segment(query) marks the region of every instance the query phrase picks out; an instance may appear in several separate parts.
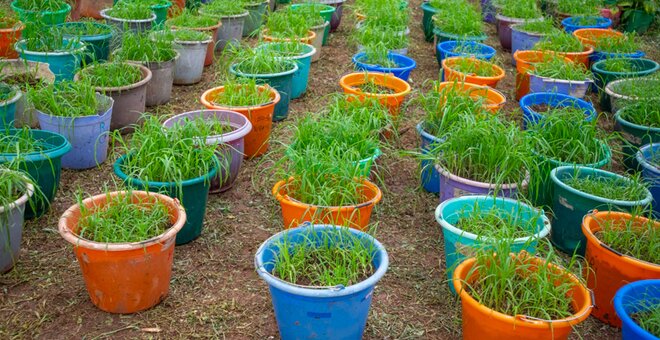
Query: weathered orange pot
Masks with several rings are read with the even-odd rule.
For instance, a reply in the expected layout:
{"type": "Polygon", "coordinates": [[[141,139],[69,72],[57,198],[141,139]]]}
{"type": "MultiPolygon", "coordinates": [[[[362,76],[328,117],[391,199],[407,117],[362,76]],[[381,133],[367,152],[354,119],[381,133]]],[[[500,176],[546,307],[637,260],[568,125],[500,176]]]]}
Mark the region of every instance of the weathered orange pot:
{"type": "Polygon", "coordinates": [[[298,41],[302,43],[308,44],[312,44],[312,42],[316,37],[316,33],[310,30],[308,33],[307,37],[304,37],[296,39],[284,38],[280,38],[268,35],[268,31],[269,30],[265,29],[261,32],[262,39],[267,42],[285,42],[298,41]]]}
{"type": "MultiPolygon", "coordinates": [[[[623,223],[633,218],[629,213],[606,211],[601,212],[596,211],[585,216],[582,223],[582,230],[587,240],[585,257],[589,265],[584,270],[584,275],[587,279],[587,287],[594,291],[595,303],[594,316],[600,320],[613,326],[621,327],[621,321],[615,312],[613,304],[614,295],[625,284],[635,281],[660,278],[660,264],[655,264],[639,260],[629,256],[621,254],[612,249],[597,238],[596,234],[601,230],[601,222],[606,221],[619,221],[623,223]]],[[[635,222],[641,225],[649,220],[643,217],[636,217],[635,222]]],[[[660,228],[660,223],[655,222],[656,228],[660,228]]]]}
{"type": "MultiPolygon", "coordinates": [[[[78,236],[79,228],[78,224],[81,214],[80,205],[75,205],[66,210],[59,221],[59,232],[62,237],[73,245],[75,254],[80,265],[87,289],[92,302],[101,310],[112,313],[133,313],[151,308],[164,299],[168,293],[171,276],[176,235],[186,222],[186,213],[178,201],[161,194],[132,191],[133,202],[152,202],[159,201],[167,206],[172,226],[162,234],[142,242],[112,244],[89,241],[78,236]]],[[[98,209],[107,205],[107,194],[102,194],[86,199],[82,203],[89,209],[98,209]]],[[[110,196],[124,195],[128,192],[111,192],[110,196]]]]}
{"type": "MultiPolygon", "coordinates": [[[[453,274],[453,286],[460,296],[462,307],[462,327],[463,339],[468,340],[503,339],[567,339],[575,326],[588,318],[591,311],[592,303],[591,297],[589,292],[574,275],[557,266],[550,264],[555,269],[563,272],[575,285],[570,294],[572,298],[572,307],[576,312],[570,317],[564,319],[545,321],[529,318],[523,315],[507,315],[489,308],[481,304],[470,295],[465,283],[473,283],[478,277],[479,273],[475,270],[469,278],[468,275],[476,263],[475,257],[466,260],[456,267],[453,274]]],[[[523,261],[540,266],[545,265],[543,259],[530,256],[523,253],[511,256],[528,256],[523,261]]]]}
{"type": "Polygon", "coordinates": [[[258,86],[263,91],[270,90],[272,101],[258,106],[248,107],[224,106],[214,102],[214,98],[219,94],[224,91],[224,85],[205,91],[201,98],[201,103],[209,109],[218,110],[227,110],[237,112],[247,117],[252,125],[252,129],[245,137],[245,147],[244,152],[246,158],[251,158],[263,155],[268,149],[272,126],[272,119],[274,112],[275,106],[281,99],[279,92],[273,88],[266,86],[258,86]]]}
{"type": "Polygon", "coordinates": [[[367,180],[363,180],[363,185],[360,189],[364,199],[362,203],[353,206],[331,207],[322,207],[308,204],[296,200],[288,195],[287,186],[288,181],[283,180],[276,183],[272,190],[272,193],[280,203],[282,211],[283,220],[285,229],[296,227],[304,222],[319,223],[346,226],[356,229],[365,230],[368,228],[371,214],[374,207],[382,199],[382,192],[376,185],[367,180]]]}
{"type": "Polygon", "coordinates": [[[574,31],[573,34],[576,37],[586,46],[594,46],[597,38],[606,37],[619,37],[623,36],[623,33],[610,29],[583,28],[585,29],[579,29],[574,31]]]}
{"type": "Polygon", "coordinates": [[[20,40],[21,36],[24,26],[22,23],[18,23],[15,27],[12,28],[0,29],[0,58],[13,59],[18,58],[18,53],[15,51],[14,46],[15,43],[20,40]]]}
{"type": "Polygon", "coordinates": [[[496,89],[497,83],[505,77],[505,71],[500,67],[492,63],[474,58],[468,58],[473,64],[489,65],[495,74],[494,76],[479,76],[472,74],[467,74],[457,70],[454,67],[459,60],[467,58],[463,57],[451,57],[443,59],[442,63],[445,81],[451,82],[456,81],[479,85],[488,86],[496,89]]]}
{"type": "Polygon", "coordinates": [[[351,73],[342,77],[339,82],[349,101],[356,99],[362,101],[366,98],[375,98],[383,105],[387,106],[391,114],[396,118],[400,110],[401,103],[405,100],[406,96],[411,92],[411,86],[405,81],[391,74],[375,72],[362,72],[358,73],[351,73]],[[369,80],[376,84],[391,89],[396,93],[390,94],[364,93],[357,87],[365,83],[369,80]]]}
{"type": "MultiPolygon", "coordinates": [[[[199,28],[185,28],[191,30],[203,32],[210,34],[212,38],[212,43],[208,45],[204,66],[208,66],[213,64],[214,58],[215,47],[217,43],[217,37],[218,29],[221,27],[222,23],[218,21],[218,24],[214,26],[199,28]]],[[[178,28],[175,26],[171,26],[171,29],[175,30],[178,28]]]]}
{"type": "MultiPolygon", "coordinates": [[[[519,50],[514,53],[514,58],[516,61],[516,68],[517,72],[516,77],[516,100],[520,100],[524,96],[529,93],[530,89],[529,84],[530,79],[528,72],[534,69],[533,64],[546,60],[556,54],[555,52],[547,51],[528,51],[519,50]]],[[[570,59],[564,58],[568,61],[570,59]]]]}
{"type": "MultiPolygon", "coordinates": [[[[489,111],[494,114],[498,113],[503,108],[506,103],[506,97],[500,92],[490,87],[473,84],[454,81],[455,82],[445,82],[439,83],[436,89],[437,91],[441,91],[446,88],[454,88],[458,91],[468,94],[472,98],[479,99],[484,98],[485,102],[482,106],[489,111]]],[[[443,105],[444,101],[439,104],[443,105]]]]}

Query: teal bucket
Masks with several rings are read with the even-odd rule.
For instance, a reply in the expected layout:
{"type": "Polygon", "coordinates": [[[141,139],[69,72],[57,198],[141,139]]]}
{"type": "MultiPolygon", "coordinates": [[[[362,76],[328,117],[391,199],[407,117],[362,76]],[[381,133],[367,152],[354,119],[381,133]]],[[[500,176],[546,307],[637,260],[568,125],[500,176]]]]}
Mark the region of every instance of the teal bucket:
{"type": "Polygon", "coordinates": [[[425,41],[432,42],[434,37],[433,30],[434,26],[433,22],[432,17],[440,11],[428,2],[423,2],[421,6],[423,13],[422,26],[424,34],[425,41]]]}
{"type": "Polygon", "coordinates": [[[22,40],[16,43],[15,48],[20,53],[20,58],[29,61],[46,63],[55,76],[55,82],[59,82],[63,80],[73,80],[75,74],[80,69],[82,60],[86,52],[86,45],[83,43],[77,43],[76,47],[68,51],[58,52],[36,52],[25,50],[25,41],[22,40]]]}
{"type": "Polygon", "coordinates": [[[507,198],[478,195],[453,198],[445,201],[438,206],[435,211],[436,221],[442,226],[446,269],[448,281],[451,291],[455,293],[451,280],[455,268],[466,259],[472,256],[476,247],[481,247],[488,242],[487,235],[482,235],[482,239],[475,234],[463,231],[455,226],[461,218],[467,216],[474,211],[477,206],[480,212],[489,212],[494,210],[504,213],[509,213],[525,221],[537,219],[536,229],[528,231],[534,235],[513,240],[512,250],[518,252],[524,250],[532,254],[536,253],[536,248],[539,239],[546,237],[550,233],[551,227],[550,222],[542,210],[537,209],[520,201],[507,198]]]}
{"type": "Polygon", "coordinates": [[[566,253],[571,254],[576,253],[584,257],[586,246],[586,239],[581,228],[583,217],[593,210],[629,212],[636,208],[649,209],[653,199],[652,195],[648,189],[645,199],[638,201],[627,201],[613,200],[592,195],[575,189],[564,183],[564,181],[575,176],[580,178],[588,176],[599,178],[617,178],[626,179],[628,178],[607,171],[581,166],[562,166],[552,170],[550,176],[554,186],[553,203],[553,218],[552,223],[554,227],[551,234],[551,241],[556,247],[566,253]]]}
{"type": "Polygon", "coordinates": [[[245,20],[242,33],[242,36],[245,37],[249,36],[258,31],[262,25],[265,17],[269,1],[263,1],[250,4],[246,4],[245,8],[249,13],[245,20]]]}
{"type": "Polygon", "coordinates": [[[15,119],[16,109],[18,101],[22,98],[23,94],[19,88],[15,86],[11,86],[16,93],[13,97],[8,99],[4,101],[0,101],[0,131],[13,128],[15,119]]]}
{"type": "Polygon", "coordinates": [[[624,107],[615,113],[615,125],[617,130],[621,132],[621,134],[624,139],[622,147],[624,163],[628,170],[639,171],[639,164],[636,159],[637,151],[644,145],[654,143],[660,143],[660,128],[635,124],[626,120],[621,116],[625,114],[626,107],[624,107]]]}
{"type": "MultiPolygon", "coordinates": [[[[307,90],[312,58],[315,53],[317,53],[316,49],[311,45],[307,44],[302,44],[304,50],[301,55],[282,57],[282,59],[288,60],[296,62],[298,69],[293,75],[291,94],[291,99],[296,99],[302,96],[307,90]]],[[[287,43],[274,42],[259,45],[278,51],[280,46],[287,43]]]]}
{"type": "MultiPolygon", "coordinates": [[[[90,23],[98,28],[106,29],[110,32],[106,34],[90,35],[82,35],[76,36],[64,34],[64,38],[69,40],[79,38],[81,42],[85,43],[87,48],[87,52],[85,56],[85,64],[88,65],[95,61],[107,61],[109,58],[110,48],[110,44],[113,37],[113,28],[108,25],[97,23],[90,23]]],[[[68,23],[59,24],[58,27],[70,27],[74,28],[79,27],[84,27],[89,23],[75,22],[66,22],[68,23]]]]}
{"type": "Polygon", "coordinates": [[[170,197],[179,199],[181,203],[184,207],[187,215],[186,223],[176,236],[176,245],[182,245],[191,242],[201,235],[211,181],[219,170],[217,166],[210,170],[206,175],[192,179],[186,180],[180,183],[172,182],[145,182],[139,179],[131,177],[124,173],[121,168],[124,161],[127,156],[123,154],[115,163],[113,168],[116,175],[129,186],[136,189],[162,193],[170,197]]]}

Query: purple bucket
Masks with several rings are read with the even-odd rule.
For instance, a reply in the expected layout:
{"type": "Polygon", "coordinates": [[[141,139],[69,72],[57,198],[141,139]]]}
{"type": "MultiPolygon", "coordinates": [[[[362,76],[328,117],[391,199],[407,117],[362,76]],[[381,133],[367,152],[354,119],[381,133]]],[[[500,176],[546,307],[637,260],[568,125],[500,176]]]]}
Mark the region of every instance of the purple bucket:
{"type": "Polygon", "coordinates": [[[110,124],[114,102],[112,98],[97,93],[97,98],[101,104],[102,108],[97,115],[80,117],[68,117],[54,116],[37,110],[37,116],[41,129],[46,131],[58,133],[65,137],[71,144],[72,150],[63,156],[61,161],[62,167],[70,169],[86,169],[95,167],[104,162],[107,158],[110,124]]]}
{"type": "Polygon", "coordinates": [[[232,131],[221,135],[209,136],[206,141],[208,145],[215,144],[217,147],[216,155],[221,162],[220,169],[217,175],[211,180],[210,193],[218,193],[223,192],[231,188],[235,181],[241,168],[244,155],[244,138],[252,129],[252,125],[246,117],[234,111],[218,110],[199,110],[183,113],[175,116],[165,121],[162,125],[167,128],[171,127],[175,124],[184,121],[185,119],[192,120],[200,116],[205,119],[214,118],[230,126],[232,131]]]}
{"type": "Polygon", "coordinates": [[[495,23],[496,21],[496,12],[495,8],[492,3],[492,0],[481,0],[481,5],[483,21],[490,23],[495,23]]]}
{"type": "Polygon", "coordinates": [[[497,20],[498,34],[500,43],[502,47],[505,51],[511,51],[512,47],[512,30],[511,26],[517,24],[521,24],[529,22],[540,21],[544,18],[529,19],[525,19],[511,18],[503,16],[498,14],[496,16],[497,20]]]}
{"type": "MultiPolygon", "coordinates": [[[[470,195],[491,195],[497,190],[497,197],[516,198],[519,192],[517,184],[504,184],[497,187],[493,184],[473,181],[453,175],[443,168],[438,165],[434,165],[439,174],[439,191],[440,203],[452,198],[470,195]]],[[[526,178],[522,183],[522,187],[526,188],[530,178],[526,178]]]]}
{"type": "Polygon", "coordinates": [[[530,73],[530,93],[548,92],[553,93],[558,93],[581,99],[584,98],[592,82],[590,80],[582,81],[574,81],[554,79],[537,76],[530,73]]]}
{"type": "Polygon", "coordinates": [[[544,36],[544,34],[540,34],[521,31],[517,29],[517,25],[511,25],[511,45],[512,63],[515,67],[516,61],[513,55],[516,51],[521,50],[533,50],[534,45],[544,36]]]}
{"type": "Polygon", "coordinates": [[[336,10],[333,12],[330,23],[330,32],[336,31],[340,24],[343,12],[343,5],[346,0],[320,0],[319,2],[323,4],[333,6],[336,10]]]}

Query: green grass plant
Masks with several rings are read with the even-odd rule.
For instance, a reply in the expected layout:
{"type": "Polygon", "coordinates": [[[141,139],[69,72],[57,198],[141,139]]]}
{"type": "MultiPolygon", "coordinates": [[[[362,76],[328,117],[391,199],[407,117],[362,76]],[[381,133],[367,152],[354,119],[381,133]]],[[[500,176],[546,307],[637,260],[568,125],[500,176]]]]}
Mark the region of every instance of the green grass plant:
{"type": "Polygon", "coordinates": [[[372,7],[364,13],[367,17],[359,23],[360,26],[379,27],[393,31],[404,31],[408,26],[409,18],[410,14],[408,9],[400,9],[396,5],[383,5],[372,7]]]}
{"type": "Polygon", "coordinates": [[[306,6],[299,7],[295,9],[288,7],[283,10],[288,11],[293,11],[304,17],[307,22],[307,24],[310,28],[322,25],[325,23],[325,19],[320,15],[320,11],[326,7],[322,4],[306,2],[306,6]]]}
{"type": "Polygon", "coordinates": [[[64,8],[67,2],[63,0],[16,0],[16,6],[24,10],[29,11],[51,11],[51,12],[60,10],[64,8]]]}
{"type": "Polygon", "coordinates": [[[224,91],[216,93],[218,94],[211,98],[211,102],[221,106],[238,107],[259,106],[274,101],[271,97],[271,92],[267,90],[261,90],[254,79],[246,78],[237,78],[235,79],[230,79],[223,83],[224,91]]]}
{"type": "Polygon", "coordinates": [[[611,86],[612,91],[621,95],[638,99],[656,99],[660,98],[660,77],[656,75],[626,79],[625,81],[619,82],[612,85],[611,86]]]}
{"type": "Polygon", "coordinates": [[[29,90],[28,97],[38,111],[54,116],[75,118],[96,115],[100,111],[107,108],[107,103],[103,103],[97,99],[96,93],[94,88],[88,81],[63,81],[57,84],[51,84],[35,89],[29,90]]]}
{"type": "Polygon", "coordinates": [[[542,14],[538,4],[536,0],[499,0],[497,5],[501,6],[501,14],[506,17],[512,18],[523,19],[532,19],[541,18],[542,14]]]}
{"type": "Polygon", "coordinates": [[[106,202],[104,206],[86,207],[83,202],[83,194],[78,194],[76,198],[80,209],[80,218],[78,222],[77,234],[81,238],[100,243],[128,243],[145,241],[164,233],[171,225],[167,206],[161,201],[135,197],[130,190],[124,193],[113,196],[105,189],[106,202]]]}
{"type": "Polygon", "coordinates": [[[296,10],[285,10],[283,11],[277,11],[270,14],[264,26],[267,31],[267,35],[274,37],[281,38],[296,39],[308,37],[311,26],[309,19],[303,13],[296,10]]]}
{"type": "Polygon", "coordinates": [[[280,54],[271,49],[242,47],[234,48],[230,53],[235,69],[240,72],[246,74],[274,74],[289,71],[294,68],[294,63],[290,61],[282,59],[280,54]]]}
{"type": "Polygon", "coordinates": [[[598,24],[598,16],[578,16],[580,17],[575,17],[575,24],[583,26],[592,26],[598,24]]]}
{"type": "Polygon", "coordinates": [[[57,28],[63,35],[68,36],[76,36],[80,37],[85,36],[106,35],[112,33],[112,28],[106,25],[102,25],[92,20],[82,20],[74,23],[70,23],[62,26],[57,26],[57,28]]]}
{"type": "Polygon", "coordinates": [[[552,57],[543,61],[533,64],[534,69],[529,72],[537,76],[554,79],[574,81],[585,81],[591,78],[592,74],[582,63],[576,63],[572,61],[568,61],[559,57],[552,57]]]}
{"type": "Polygon", "coordinates": [[[612,200],[627,201],[639,201],[645,199],[648,191],[642,181],[640,176],[633,176],[628,179],[618,178],[605,178],[594,176],[580,176],[576,175],[562,180],[565,184],[576,190],[596,196],[612,200]]]}
{"type": "Polygon", "coordinates": [[[620,73],[631,73],[641,71],[641,68],[636,65],[631,59],[623,58],[609,58],[602,62],[599,66],[604,70],[609,72],[620,73]]]}
{"type": "Polygon", "coordinates": [[[173,47],[171,42],[159,35],[137,34],[126,32],[123,35],[121,48],[115,51],[113,55],[113,60],[122,61],[153,62],[163,62],[173,60],[177,54],[173,47]]]}
{"type": "Polygon", "coordinates": [[[209,15],[220,18],[223,17],[240,15],[245,13],[246,11],[242,2],[240,1],[212,1],[200,7],[199,12],[201,14],[209,15]]]}
{"type": "Polygon", "coordinates": [[[19,23],[19,21],[16,17],[13,12],[8,9],[2,8],[0,8],[0,29],[6,29],[14,27],[19,23]]]}
{"type": "Polygon", "coordinates": [[[211,41],[212,39],[211,35],[207,33],[188,29],[179,29],[171,31],[174,42],[194,42],[211,41]]]}
{"type": "Polygon", "coordinates": [[[374,94],[395,94],[396,90],[383,84],[377,84],[374,80],[370,79],[366,79],[366,81],[354,87],[363,93],[374,94]]]}
{"type": "Polygon", "coordinates": [[[534,45],[533,50],[543,50],[559,52],[573,52],[575,53],[584,51],[584,46],[580,40],[576,37],[571,34],[558,30],[556,30],[551,32],[547,35],[542,38],[539,42],[534,45]]]}
{"type": "Polygon", "coordinates": [[[0,82],[0,103],[3,102],[7,101],[13,98],[16,96],[17,90],[17,88],[4,82],[0,82]]]}
{"type": "Polygon", "coordinates": [[[644,98],[625,105],[619,112],[622,119],[628,122],[647,127],[656,128],[660,128],[660,109],[660,99],[654,99],[644,98]]]}
{"type": "Polygon", "coordinates": [[[382,103],[376,98],[368,97],[358,101],[347,101],[343,95],[337,95],[328,107],[327,114],[328,119],[337,121],[341,120],[350,121],[350,124],[359,127],[360,130],[369,132],[372,136],[380,136],[384,129],[394,126],[397,122],[393,118],[389,111],[388,107],[382,103]]]}
{"type": "Polygon", "coordinates": [[[378,44],[385,46],[389,51],[402,49],[407,47],[409,43],[409,38],[404,32],[397,29],[392,29],[388,27],[376,27],[365,25],[354,31],[354,32],[351,38],[353,40],[358,44],[364,46],[372,46],[378,44]]]}
{"type": "Polygon", "coordinates": [[[185,9],[176,16],[172,18],[167,19],[166,25],[170,27],[185,28],[205,28],[214,26],[218,24],[219,20],[215,17],[207,15],[202,15],[189,9],[185,9]]]}
{"type": "Polygon", "coordinates": [[[660,229],[654,224],[658,223],[652,219],[642,223],[635,221],[636,214],[634,214],[629,220],[607,220],[597,221],[601,231],[596,232],[595,236],[602,242],[619,253],[627,255],[640,260],[655,264],[660,264],[660,229]]]}
{"type": "Polygon", "coordinates": [[[460,121],[460,118],[464,116],[473,116],[479,119],[487,117],[490,115],[483,106],[485,100],[472,98],[467,94],[457,90],[453,87],[446,87],[440,91],[436,90],[435,85],[433,90],[419,97],[420,104],[425,113],[424,124],[424,130],[434,136],[439,137],[452,130],[453,126],[460,121]]]}
{"type": "Polygon", "coordinates": [[[119,87],[135,84],[142,80],[143,76],[140,67],[136,65],[124,62],[111,62],[107,63],[92,64],[79,72],[81,79],[86,80],[94,87],[110,88],[119,87]]]}
{"type": "Polygon", "coordinates": [[[445,33],[461,36],[479,36],[483,35],[484,30],[481,12],[475,5],[465,1],[457,1],[455,6],[447,7],[447,9],[433,16],[433,23],[438,29],[445,33]]]}
{"type": "Polygon", "coordinates": [[[389,53],[388,49],[382,44],[377,44],[364,46],[364,51],[365,55],[360,61],[370,65],[378,65],[384,68],[397,68],[398,64],[391,60],[388,55],[389,53]]]}
{"type": "MultiPolygon", "coordinates": [[[[0,166],[0,208],[5,210],[4,218],[6,218],[6,212],[10,205],[23,195],[27,193],[30,184],[35,184],[29,178],[22,173],[17,171],[12,171],[3,166],[0,166]]],[[[7,231],[2,228],[1,232],[6,233],[7,231]]]]}
{"type": "Polygon", "coordinates": [[[374,273],[373,260],[376,249],[371,242],[365,242],[359,237],[350,232],[347,228],[335,229],[315,230],[310,228],[301,235],[301,242],[294,242],[286,235],[276,244],[277,250],[273,263],[273,275],[287,282],[300,285],[325,287],[338,285],[349,286],[363,281],[374,273]]]}
{"type": "Polygon", "coordinates": [[[643,329],[647,331],[656,337],[660,337],[660,302],[657,297],[644,301],[645,307],[641,311],[634,314],[633,318],[638,325],[643,329]]]}
{"type": "Polygon", "coordinates": [[[472,206],[463,209],[457,214],[460,216],[455,224],[455,226],[465,232],[488,238],[495,234],[499,238],[504,238],[513,239],[527,237],[531,237],[537,233],[538,226],[537,225],[541,215],[540,210],[536,215],[526,216],[520,211],[513,212],[501,209],[483,209],[478,201],[472,206]]]}
{"type": "Polygon", "coordinates": [[[640,50],[640,42],[638,38],[635,34],[627,33],[621,36],[597,36],[593,37],[594,41],[594,48],[596,51],[608,53],[622,53],[620,54],[634,53],[640,50]]]}
{"type": "Polygon", "coordinates": [[[515,28],[516,30],[535,34],[548,34],[559,30],[556,28],[551,20],[543,20],[541,21],[536,21],[528,22],[516,25],[515,28]]]}
{"type": "Polygon", "coordinates": [[[25,26],[22,35],[25,42],[24,48],[28,51],[37,52],[58,52],[71,51],[80,47],[79,38],[71,38],[65,39],[64,35],[58,29],[54,29],[39,22],[35,22],[25,26]]]}
{"type": "Polygon", "coordinates": [[[480,60],[473,58],[461,57],[452,62],[450,68],[453,70],[464,74],[470,76],[487,77],[491,77],[497,75],[497,71],[490,62],[480,60]]]}
{"type": "Polygon", "coordinates": [[[298,41],[289,41],[287,42],[274,42],[262,43],[257,46],[257,48],[261,48],[268,49],[275,53],[279,57],[284,58],[288,58],[300,56],[305,54],[306,50],[304,47],[304,44],[298,41]]]}
{"type": "Polygon", "coordinates": [[[41,142],[34,139],[28,127],[23,127],[18,132],[11,134],[7,131],[3,131],[0,134],[0,154],[25,154],[45,151],[44,150],[48,147],[41,142]]]}
{"type": "Polygon", "coordinates": [[[105,13],[111,17],[126,20],[144,20],[152,18],[154,14],[149,5],[143,3],[137,2],[123,1],[119,1],[110,9],[105,13]]]}
{"type": "Polygon", "coordinates": [[[557,11],[563,14],[567,14],[574,17],[577,16],[592,16],[599,15],[599,10],[603,5],[602,0],[557,0],[557,11]]]}

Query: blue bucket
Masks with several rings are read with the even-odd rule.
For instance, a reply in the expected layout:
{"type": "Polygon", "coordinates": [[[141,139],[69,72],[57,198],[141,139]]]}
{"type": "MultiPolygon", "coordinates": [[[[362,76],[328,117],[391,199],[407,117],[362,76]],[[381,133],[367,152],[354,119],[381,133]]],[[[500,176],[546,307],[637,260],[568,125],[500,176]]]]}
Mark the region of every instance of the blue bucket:
{"type": "Polygon", "coordinates": [[[517,24],[511,26],[512,42],[512,49],[511,53],[512,57],[512,63],[515,67],[516,61],[513,56],[516,51],[520,50],[524,51],[529,50],[534,50],[534,46],[542,39],[545,34],[541,34],[522,31],[517,29],[517,26],[524,24],[517,24]]]}
{"type": "MultiPolygon", "coordinates": [[[[440,176],[435,166],[435,162],[426,159],[421,161],[420,167],[421,167],[420,177],[423,189],[430,193],[439,194],[440,186],[439,182],[440,176]]],[[[420,151],[424,154],[428,154],[429,150],[431,150],[434,144],[443,142],[443,140],[430,134],[424,130],[424,122],[420,122],[416,128],[421,139],[420,146],[420,151]]]]}
{"type": "Polygon", "coordinates": [[[653,155],[657,155],[660,159],[660,144],[649,144],[640,148],[640,149],[636,156],[636,160],[641,167],[642,176],[644,180],[648,185],[649,190],[653,197],[653,208],[656,218],[660,216],[660,169],[649,162],[652,159],[653,155]]]}
{"type": "Polygon", "coordinates": [[[449,199],[438,206],[435,211],[435,218],[442,228],[444,241],[444,247],[446,270],[451,291],[455,293],[451,280],[454,268],[466,259],[472,256],[475,247],[482,246],[487,235],[481,235],[483,239],[478,239],[478,235],[463,231],[455,226],[461,217],[469,216],[477,205],[481,212],[489,212],[494,210],[509,213],[526,221],[538,217],[536,227],[532,236],[515,239],[512,246],[512,251],[519,252],[524,250],[532,254],[536,253],[536,248],[539,239],[546,237],[550,232],[551,228],[549,219],[545,216],[544,212],[520,201],[507,198],[479,195],[477,196],[466,196],[449,199]]]}
{"type": "Polygon", "coordinates": [[[388,68],[380,65],[369,64],[359,61],[364,58],[366,54],[363,51],[353,56],[352,60],[355,66],[355,70],[362,71],[389,73],[405,81],[407,81],[412,70],[416,68],[416,63],[412,58],[402,55],[389,52],[388,57],[389,60],[397,64],[397,67],[388,68]]]}
{"type": "Polygon", "coordinates": [[[530,93],[550,92],[555,93],[563,94],[578,98],[584,98],[593,82],[589,79],[580,81],[556,79],[538,76],[532,73],[529,73],[530,81],[530,93]]]}
{"type": "Polygon", "coordinates": [[[85,55],[87,49],[85,43],[78,43],[76,48],[69,51],[59,52],[39,52],[29,51],[25,49],[25,41],[23,40],[16,43],[15,48],[19,53],[21,59],[30,61],[46,63],[55,76],[55,83],[64,80],[72,80],[76,72],[80,69],[81,63],[85,55]]]}
{"type": "Polygon", "coordinates": [[[62,167],[72,169],[86,169],[95,167],[103,163],[107,158],[109,139],[109,132],[112,110],[114,102],[112,98],[103,95],[97,94],[97,98],[101,104],[102,109],[100,110],[98,115],[72,118],[68,117],[54,116],[37,110],[37,114],[40,126],[42,130],[50,131],[63,135],[72,144],[72,151],[62,157],[62,167]]]}
{"type": "Polygon", "coordinates": [[[623,58],[627,58],[638,59],[642,58],[646,55],[643,51],[639,51],[632,53],[615,53],[605,52],[594,50],[594,52],[589,56],[589,60],[591,64],[593,64],[599,61],[606,59],[623,58]]]}
{"type": "Polygon", "coordinates": [[[563,25],[564,29],[567,33],[572,33],[579,29],[591,28],[596,29],[606,29],[612,26],[612,22],[610,19],[603,17],[586,16],[588,17],[569,17],[562,20],[561,23],[563,25]],[[589,25],[583,25],[579,24],[579,20],[584,18],[587,19],[595,19],[597,23],[589,25]]]}
{"type": "Polygon", "coordinates": [[[294,74],[299,70],[298,63],[294,62],[291,62],[292,68],[287,71],[275,74],[251,74],[243,73],[237,70],[236,69],[237,64],[230,65],[230,73],[238,77],[249,78],[255,79],[258,84],[267,84],[275,89],[279,92],[281,99],[275,106],[275,110],[273,116],[273,121],[280,121],[285,119],[288,117],[290,101],[293,93],[293,82],[294,74]]]}
{"type": "Polygon", "coordinates": [[[436,45],[436,58],[440,67],[442,67],[442,61],[446,58],[462,56],[460,57],[472,57],[484,60],[491,60],[496,55],[496,51],[493,47],[474,41],[459,41],[454,40],[442,42],[436,45]],[[454,51],[458,44],[468,46],[479,52],[475,53],[470,53],[456,52],[454,51]]]}
{"type": "Polygon", "coordinates": [[[543,104],[554,107],[572,107],[584,109],[585,119],[590,122],[597,118],[597,112],[592,104],[584,100],[558,93],[539,93],[532,93],[524,96],[518,103],[523,111],[523,129],[527,129],[528,124],[538,124],[545,116],[532,110],[531,106],[543,104]]]}
{"type": "Polygon", "coordinates": [[[280,232],[271,237],[260,246],[255,256],[255,266],[258,274],[268,284],[281,339],[361,339],[366,323],[375,286],[387,271],[389,262],[387,253],[383,245],[370,235],[354,229],[347,229],[353,234],[365,242],[373,244],[375,251],[373,263],[375,273],[365,280],[347,287],[341,286],[321,288],[317,287],[313,288],[288,283],[272,275],[273,262],[279,249],[278,244],[285,236],[291,244],[303,242],[309,236],[308,232],[321,232],[325,230],[342,228],[329,225],[312,225],[307,223],[299,227],[280,232]]]}
{"type": "Polygon", "coordinates": [[[16,111],[17,102],[21,99],[23,95],[20,89],[15,86],[11,87],[17,92],[12,98],[5,101],[0,102],[0,131],[5,131],[6,129],[10,129],[14,127],[14,123],[16,111]]]}
{"type": "Polygon", "coordinates": [[[614,298],[613,302],[616,313],[622,321],[622,336],[623,340],[657,340],[658,338],[649,332],[640,327],[634,320],[632,315],[636,313],[645,311],[644,307],[657,307],[660,303],[660,279],[644,280],[629,283],[618,290],[614,298]]]}

